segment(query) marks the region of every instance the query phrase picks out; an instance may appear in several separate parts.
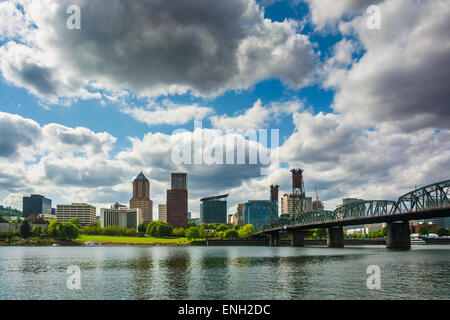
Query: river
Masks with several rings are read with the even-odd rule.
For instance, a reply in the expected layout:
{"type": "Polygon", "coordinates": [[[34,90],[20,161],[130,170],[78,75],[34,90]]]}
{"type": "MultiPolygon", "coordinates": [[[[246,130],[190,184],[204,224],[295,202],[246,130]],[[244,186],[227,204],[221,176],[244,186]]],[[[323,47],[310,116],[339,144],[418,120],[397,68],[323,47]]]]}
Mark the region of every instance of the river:
{"type": "Polygon", "coordinates": [[[450,245],[413,246],[409,251],[389,250],[381,246],[368,246],[337,248],[313,247],[297,248],[283,247],[0,247],[0,300],[11,299],[200,299],[414,299],[450,299],[450,245]],[[371,275],[367,273],[368,266],[378,266],[380,273],[380,288],[368,289],[367,280],[371,275]],[[78,266],[80,290],[67,285],[68,278],[72,280],[78,275],[67,273],[69,266],[78,266]]]}

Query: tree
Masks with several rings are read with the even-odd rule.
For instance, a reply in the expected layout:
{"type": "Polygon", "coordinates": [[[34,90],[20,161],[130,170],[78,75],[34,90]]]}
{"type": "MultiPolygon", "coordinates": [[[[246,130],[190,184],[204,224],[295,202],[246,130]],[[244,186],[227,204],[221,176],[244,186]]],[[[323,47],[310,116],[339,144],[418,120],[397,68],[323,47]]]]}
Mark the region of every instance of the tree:
{"type": "Polygon", "coordinates": [[[430,231],[428,227],[426,226],[420,226],[419,229],[419,234],[424,236],[429,234],[429,230],[430,231]]]}
{"type": "Polygon", "coordinates": [[[63,224],[61,229],[62,233],[62,237],[67,240],[71,240],[76,239],[79,235],[79,231],[78,227],[74,224],[69,222],[67,222],[63,224]]]}
{"type": "Polygon", "coordinates": [[[217,226],[216,230],[219,231],[224,231],[229,229],[229,228],[228,226],[224,224],[219,224],[221,225],[217,226]]]}
{"type": "MultiPolygon", "coordinates": [[[[166,237],[171,235],[173,231],[172,227],[167,223],[162,221],[153,221],[147,225],[146,233],[152,236],[157,237],[166,237]]],[[[182,229],[183,231],[184,233],[184,229],[182,229]]]]}
{"type": "Polygon", "coordinates": [[[173,233],[174,236],[179,237],[185,237],[185,229],[181,228],[174,228],[172,233],[173,233]]]}
{"type": "Polygon", "coordinates": [[[188,228],[193,227],[199,227],[197,223],[193,222],[188,222],[188,228]]]}
{"type": "Polygon", "coordinates": [[[326,238],[327,236],[327,230],[323,228],[319,228],[321,229],[317,229],[317,237],[320,238],[326,238]]]}
{"type": "Polygon", "coordinates": [[[5,237],[6,235],[6,239],[8,239],[8,244],[10,247],[11,243],[11,240],[17,235],[16,232],[8,231],[7,230],[5,237]]]}
{"type": "Polygon", "coordinates": [[[239,232],[239,237],[243,238],[247,238],[252,236],[254,233],[254,226],[252,224],[248,224],[243,227],[239,229],[238,234],[239,232]]]}
{"type": "Polygon", "coordinates": [[[197,239],[200,238],[200,228],[196,227],[191,227],[185,231],[185,235],[189,240],[193,239],[197,239]]]}
{"type": "Polygon", "coordinates": [[[62,224],[61,222],[56,220],[52,220],[49,224],[48,229],[48,233],[50,237],[55,239],[59,237],[59,238],[62,237],[62,224]]]}
{"type": "Polygon", "coordinates": [[[147,233],[146,232],[147,225],[143,224],[139,224],[138,227],[138,232],[143,234],[147,233]]]}
{"type": "Polygon", "coordinates": [[[32,231],[33,238],[34,237],[40,237],[41,233],[41,227],[38,225],[34,227],[32,231]]]}
{"type": "Polygon", "coordinates": [[[224,231],[224,238],[228,239],[237,238],[239,237],[239,234],[237,230],[231,229],[229,229],[224,231]]]}
{"type": "Polygon", "coordinates": [[[19,233],[22,238],[28,238],[32,236],[31,226],[27,220],[24,220],[21,225],[19,233]]]}
{"type": "Polygon", "coordinates": [[[80,224],[79,219],[77,218],[73,218],[69,220],[68,221],[68,222],[73,224],[79,228],[80,224]]]}
{"type": "Polygon", "coordinates": [[[439,227],[436,231],[435,233],[440,237],[447,236],[449,235],[449,230],[444,227],[439,227]]]}

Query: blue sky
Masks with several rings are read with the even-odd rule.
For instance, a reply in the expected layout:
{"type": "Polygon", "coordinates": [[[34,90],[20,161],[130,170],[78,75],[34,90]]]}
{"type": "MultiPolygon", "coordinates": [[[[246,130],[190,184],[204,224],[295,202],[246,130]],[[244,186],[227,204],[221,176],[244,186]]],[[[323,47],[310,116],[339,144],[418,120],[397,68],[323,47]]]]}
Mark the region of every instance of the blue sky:
{"type": "Polygon", "coordinates": [[[189,209],[198,216],[199,197],[229,192],[229,215],[234,212],[236,204],[251,199],[268,198],[268,186],[273,183],[281,184],[281,194],[289,191],[289,169],[297,167],[305,168],[306,188],[311,197],[316,185],[329,210],[343,197],[395,199],[414,185],[434,182],[439,168],[449,175],[448,108],[444,98],[448,95],[448,72],[438,67],[449,60],[437,47],[449,39],[445,26],[449,16],[440,1],[401,1],[400,5],[378,1],[382,25],[374,29],[367,27],[369,1],[320,2],[316,0],[268,1],[234,0],[222,5],[201,0],[184,3],[177,1],[162,5],[159,0],[139,0],[124,8],[119,2],[55,1],[53,11],[46,12],[37,2],[11,1],[1,2],[0,43],[0,125],[0,144],[4,151],[0,153],[0,202],[21,208],[20,197],[32,192],[48,195],[55,203],[83,201],[102,207],[118,201],[127,204],[131,193],[131,179],[142,170],[150,179],[155,212],[159,203],[163,203],[171,171],[187,171],[191,185],[189,209]],[[177,143],[172,131],[179,129],[193,130],[195,120],[202,120],[203,129],[218,130],[235,124],[234,129],[280,129],[280,164],[267,176],[261,176],[254,168],[216,165],[197,168],[173,165],[167,147],[177,143]],[[64,28],[68,17],[64,8],[75,3],[81,8],[81,30],[64,28]],[[420,29],[431,13],[438,15],[430,27],[420,29]],[[420,47],[421,38],[437,45],[420,47]],[[407,12],[416,18],[413,24],[401,12],[407,12]],[[431,149],[426,158],[415,151],[431,149]],[[158,6],[166,15],[157,15],[152,8],[158,6]],[[121,22],[120,16],[129,16],[132,23],[121,22]],[[407,179],[411,172],[416,172],[414,181],[407,179]]]}

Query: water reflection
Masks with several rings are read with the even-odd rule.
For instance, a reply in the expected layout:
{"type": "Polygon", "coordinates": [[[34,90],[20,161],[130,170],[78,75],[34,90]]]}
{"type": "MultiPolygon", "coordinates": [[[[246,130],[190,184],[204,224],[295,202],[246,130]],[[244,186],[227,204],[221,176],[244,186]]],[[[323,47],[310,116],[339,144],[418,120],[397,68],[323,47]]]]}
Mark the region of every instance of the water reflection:
{"type": "Polygon", "coordinates": [[[166,274],[167,288],[170,290],[167,290],[167,299],[184,299],[188,297],[189,279],[190,256],[188,251],[184,250],[182,251],[178,251],[174,253],[163,258],[160,262],[160,267],[164,269],[166,274]]]}
{"type": "Polygon", "coordinates": [[[450,269],[450,246],[423,246],[409,251],[392,251],[381,248],[360,247],[339,249],[317,248],[218,247],[190,247],[184,248],[154,247],[150,248],[128,247],[72,248],[60,247],[32,248],[28,247],[0,248],[0,299],[238,299],[450,299],[449,273],[450,269]],[[67,289],[66,282],[68,276],[66,272],[68,265],[78,265],[82,272],[82,290],[76,291],[67,289]],[[367,270],[368,265],[378,265],[381,270],[381,290],[367,290],[367,270]]]}

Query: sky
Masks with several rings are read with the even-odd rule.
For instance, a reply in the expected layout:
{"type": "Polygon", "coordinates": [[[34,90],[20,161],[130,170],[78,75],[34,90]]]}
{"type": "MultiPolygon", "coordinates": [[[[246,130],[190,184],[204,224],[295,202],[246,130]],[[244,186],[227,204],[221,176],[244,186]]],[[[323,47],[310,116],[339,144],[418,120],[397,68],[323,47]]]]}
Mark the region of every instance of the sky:
{"type": "Polygon", "coordinates": [[[155,220],[158,204],[165,203],[171,172],[188,172],[189,212],[199,217],[199,198],[228,193],[228,215],[236,212],[236,203],[269,198],[269,185],[278,183],[281,195],[291,191],[291,168],[303,168],[306,193],[315,199],[315,187],[327,210],[333,210],[340,199],[351,197],[366,199],[395,199],[414,188],[450,178],[450,9],[447,0],[418,1],[334,0],[235,0],[219,1],[197,0],[11,0],[0,2],[0,204],[22,209],[22,197],[34,193],[45,195],[56,204],[78,202],[91,203],[99,209],[117,202],[128,204],[132,194],[132,180],[142,171],[149,180],[155,220]],[[237,155],[238,149],[226,139],[243,137],[247,151],[242,164],[224,163],[223,147],[237,155]],[[202,136],[202,146],[192,146],[191,152],[204,155],[201,162],[178,161],[186,142],[202,136]],[[251,151],[262,152],[252,163],[251,151]],[[270,163],[262,161],[261,154],[270,157],[270,163]],[[278,132],[279,138],[271,137],[271,132],[278,132]],[[250,139],[252,131],[257,133],[256,139],[250,139]]]}

